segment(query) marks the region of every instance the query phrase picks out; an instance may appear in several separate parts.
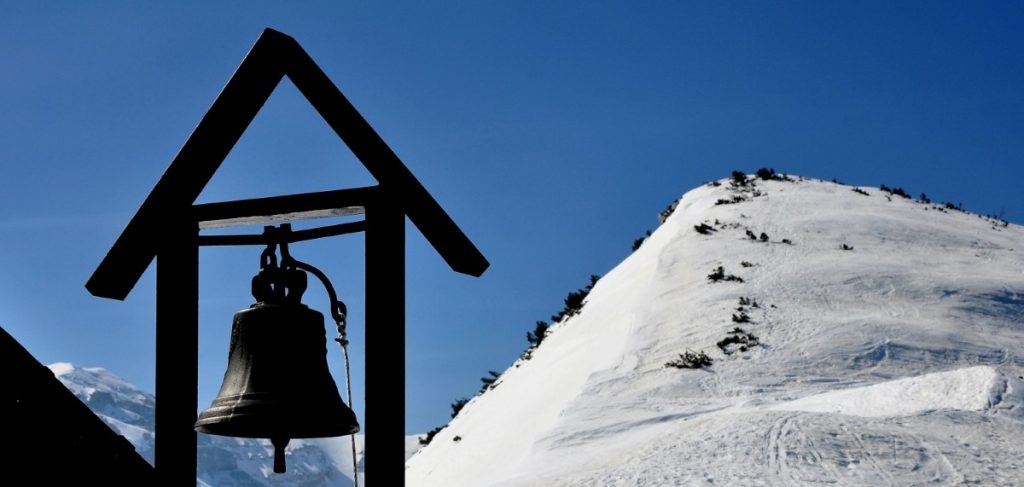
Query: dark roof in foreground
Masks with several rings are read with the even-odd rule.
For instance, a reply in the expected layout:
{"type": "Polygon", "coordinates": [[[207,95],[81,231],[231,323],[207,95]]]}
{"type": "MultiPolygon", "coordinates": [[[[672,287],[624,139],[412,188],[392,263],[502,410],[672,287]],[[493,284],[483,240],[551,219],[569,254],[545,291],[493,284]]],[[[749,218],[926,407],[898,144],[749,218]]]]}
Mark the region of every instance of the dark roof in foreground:
{"type": "Polygon", "coordinates": [[[0,390],[0,417],[4,418],[3,435],[4,446],[0,450],[0,464],[7,478],[24,478],[28,485],[152,485],[155,471],[135,450],[132,444],[112,430],[56,378],[48,368],[41,364],[9,334],[0,327],[0,370],[4,371],[4,383],[0,390]]]}

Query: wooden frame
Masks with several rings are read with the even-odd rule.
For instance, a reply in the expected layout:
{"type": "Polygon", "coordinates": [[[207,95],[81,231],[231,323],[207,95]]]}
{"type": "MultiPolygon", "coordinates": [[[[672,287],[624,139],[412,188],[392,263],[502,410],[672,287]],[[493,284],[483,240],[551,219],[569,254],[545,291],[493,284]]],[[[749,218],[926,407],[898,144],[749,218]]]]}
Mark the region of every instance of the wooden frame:
{"type": "Polygon", "coordinates": [[[405,364],[404,321],[404,247],[406,215],[454,271],[479,277],[490,264],[414,176],[295,40],[275,30],[265,30],[85,285],[94,296],[123,300],[155,257],[157,261],[156,346],[156,469],[158,485],[191,485],[196,479],[196,421],[198,378],[198,246],[260,244],[258,236],[199,236],[199,228],[214,223],[228,224],[272,217],[281,221],[327,214],[366,214],[365,221],[303,232],[303,239],[366,231],[366,411],[364,421],[367,448],[375,452],[368,466],[373,482],[397,486],[404,485],[405,364]],[[193,203],[284,75],[288,77],[378,182],[378,186],[199,205],[193,203]]]}

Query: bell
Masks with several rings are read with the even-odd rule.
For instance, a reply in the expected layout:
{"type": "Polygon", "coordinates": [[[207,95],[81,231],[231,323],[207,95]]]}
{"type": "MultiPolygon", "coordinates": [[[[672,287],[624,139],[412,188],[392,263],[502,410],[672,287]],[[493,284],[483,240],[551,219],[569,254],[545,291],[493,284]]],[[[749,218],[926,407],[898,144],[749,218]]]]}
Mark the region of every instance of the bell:
{"type": "Polygon", "coordinates": [[[259,302],[235,314],[231,334],[228,366],[219,392],[209,408],[200,414],[195,426],[197,432],[223,436],[272,439],[275,449],[274,471],[280,473],[285,471],[283,450],[290,438],[312,438],[350,435],[360,431],[354,412],[343,401],[326,364],[327,344],[323,315],[300,303],[301,292],[305,289],[305,275],[302,271],[273,268],[276,274],[287,273],[288,286],[277,285],[276,291],[266,281],[277,281],[280,276],[269,276],[263,271],[253,279],[253,293],[259,302]],[[284,295],[282,287],[292,288],[290,294],[284,295]]]}

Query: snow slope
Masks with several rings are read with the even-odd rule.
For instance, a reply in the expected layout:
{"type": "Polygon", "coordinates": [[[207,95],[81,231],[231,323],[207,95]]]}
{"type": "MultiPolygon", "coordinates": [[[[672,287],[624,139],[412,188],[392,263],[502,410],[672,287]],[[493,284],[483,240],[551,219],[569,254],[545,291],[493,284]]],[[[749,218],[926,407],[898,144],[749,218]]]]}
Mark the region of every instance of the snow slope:
{"type": "Polygon", "coordinates": [[[706,185],[683,195],[674,212],[642,246],[594,286],[581,313],[555,325],[530,360],[515,362],[491,390],[471,400],[451,423],[407,463],[407,484],[418,487],[455,486],[870,485],[1024,485],[1024,381],[1024,228],[868,189],[798,178],[794,181],[756,181],[756,186],[706,185]],[[687,350],[706,352],[715,362],[706,369],[679,369],[664,366],[687,350]],[[750,335],[760,343],[742,352],[735,343],[722,350],[716,344],[727,337],[750,335]],[[708,277],[718,266],[738,280],[712,282],[708,277]],[[694,227],[703,223],[712,228],[702,235],[694,227]],[[715,204],[736,197],[744,200],[734,204],[715,204]]]}

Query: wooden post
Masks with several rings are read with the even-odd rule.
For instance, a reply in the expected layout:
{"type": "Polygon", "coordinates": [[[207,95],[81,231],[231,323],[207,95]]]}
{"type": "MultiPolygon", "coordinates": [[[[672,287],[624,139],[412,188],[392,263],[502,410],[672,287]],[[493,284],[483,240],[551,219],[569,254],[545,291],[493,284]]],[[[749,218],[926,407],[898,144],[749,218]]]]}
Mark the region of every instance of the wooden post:
{"type": "Polygon", "coordinates": [[[365,469],[369,472],[372,485],[404,487],[405,455],[404,448],[405,418],[405,216],[395,201],[390,201],[378,194],[366,208],[365,258],[365,298],[366,302],[365,339],[365,408],[363,427],[366,435],[364,451],[368,453],[368,464],[364,460],[365,469]]]}
{"type": "Polygon", "coordinates": [[[155,446],[155,467],[158,487],[196,485],[197,455],[197,440],[194,424],[196,420],[198,379],[198,227],[194,222],[184,220],[168,223],[174,225],[157,253],[156,285],[155,446]]]}

